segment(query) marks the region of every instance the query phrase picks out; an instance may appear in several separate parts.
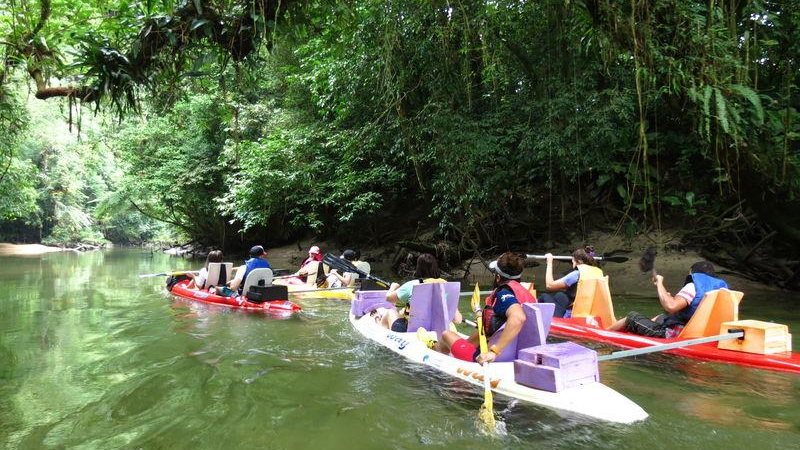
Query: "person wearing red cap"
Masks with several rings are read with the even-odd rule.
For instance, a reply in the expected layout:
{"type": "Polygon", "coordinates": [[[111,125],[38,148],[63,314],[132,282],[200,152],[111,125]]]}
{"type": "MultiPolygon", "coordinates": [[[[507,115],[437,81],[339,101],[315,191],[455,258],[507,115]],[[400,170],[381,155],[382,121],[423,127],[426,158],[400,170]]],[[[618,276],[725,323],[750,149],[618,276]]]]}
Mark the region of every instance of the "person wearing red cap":
{"type": "Polygon", "coordinates": [[[312,274],[317,272],[323,259],[319,246],[314,245],[310,247],[307,258],[302,262],[298,271],[293,274],[297,279],[288,278],[288,282],[292,284],[303,284],[307,281],[308,275],[312,274]]]}

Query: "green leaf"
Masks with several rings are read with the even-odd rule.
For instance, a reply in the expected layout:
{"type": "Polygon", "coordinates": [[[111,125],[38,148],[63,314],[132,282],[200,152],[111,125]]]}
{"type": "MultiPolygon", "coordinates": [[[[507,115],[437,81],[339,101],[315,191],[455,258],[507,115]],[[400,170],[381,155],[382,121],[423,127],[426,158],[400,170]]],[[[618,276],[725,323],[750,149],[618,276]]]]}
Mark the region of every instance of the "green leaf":
{"type": "Polygon", "coordinates": [[[732,84],[730,88],[749,101],[753,107],[756,114],[757,122],[759,125],[764,124],[765,114],[759,95],[752,89],[746,86],[738,84],[732,84]]]}
{"type": "Polygon", "coordinates": [[[717,114],[717,118],[725,133],[730,134],[730,126],[728,117],[727,106],[727,102],[719,88],[713,88],[715,94],[717,114]]]}

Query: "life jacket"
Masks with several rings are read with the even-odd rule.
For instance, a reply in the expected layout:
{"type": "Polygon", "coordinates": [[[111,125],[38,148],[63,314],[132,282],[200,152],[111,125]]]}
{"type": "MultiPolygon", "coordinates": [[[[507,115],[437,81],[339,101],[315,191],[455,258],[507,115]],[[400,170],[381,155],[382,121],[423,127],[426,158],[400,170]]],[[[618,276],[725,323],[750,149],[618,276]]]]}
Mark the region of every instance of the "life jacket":
{"type": "Polygon", "coordinates": [[[724,288],[728,288],[728,284],[724,280],[699,272],[690,275],[687,279],[687,283],[691,280],[694,284],[696,292],[695,296],[686,308],[672,315],[677,320],[684,325],[689,321],[707,292],[713,290],[724,288]]]}
{"type": "Polygon", "coordinates": [[[525,288],[516,280],[508,280],[507,282],[493,290],[489,297],[487,297],[485,306],[482,312],[482,319],[485,332],[487,337],[493,335],[506,321],[508,317],[502,317],[495,315],[494,308],[497,293],[504,288],[510,289],[513,293],[518,303],[537,303],[536,299],[529,290],[525,288]]]}
{"type": "Polygon", "coordinates": [[[248,276],[252,270],[260,268],[271,268],[270,264],[265,260],[261,258],[251,258],[245,261],[245,272],[243,277],[241,286],[243,287],[246,281],[248,276]]]}
{"type": "MultiPolygon", "coordinates": [[[[579,280],[599,279],[604,277],[603,271],[598,267],[587,264],[578,264],[576,268],[579,272],[579,280]]],[[[574,302],[575,298],[577,294],[578,283],[575,283],[566,290],[565,292],[569,298],[571,303],[574,302]]]]}

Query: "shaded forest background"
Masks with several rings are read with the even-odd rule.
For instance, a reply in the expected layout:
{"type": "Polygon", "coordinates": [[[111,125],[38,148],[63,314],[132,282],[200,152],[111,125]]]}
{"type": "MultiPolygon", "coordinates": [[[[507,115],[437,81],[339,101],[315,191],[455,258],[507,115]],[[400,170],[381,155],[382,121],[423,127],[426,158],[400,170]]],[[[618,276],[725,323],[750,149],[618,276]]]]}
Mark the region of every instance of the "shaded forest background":
{"type": "Polygon", "coordinates": [[[616,1],[476,1],[378,0],[342,1],[0,0],[0,240],[45,243],[186,241],[235,250],[257,241],[275,245],[308,236],[329,237],[366,246],[401,240],[436,247],[442,258],[454,261],[486,248],[544,248],[598,231],[630,237],[678,229],[681,246],[695,246],[712,259],[760,279],[790,288],[800,288],[800,205],[798,89],[800,45],[800,0],[616,1]]]}

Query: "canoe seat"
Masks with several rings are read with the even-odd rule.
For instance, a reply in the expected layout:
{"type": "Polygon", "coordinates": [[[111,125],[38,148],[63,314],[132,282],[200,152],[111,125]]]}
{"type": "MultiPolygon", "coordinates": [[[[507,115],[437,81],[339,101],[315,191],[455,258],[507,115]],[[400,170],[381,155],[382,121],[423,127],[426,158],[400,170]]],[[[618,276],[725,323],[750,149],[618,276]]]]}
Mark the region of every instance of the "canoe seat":
{"type": "Polygon", "coordinates": [[[259,269],[254,269],[248,274],[243,286],[242,293],[248,293],[251,286],[269,286],[272,284],[273,274],[271,268],[257,268],[259,269]]]}
{"type": "Polygon", "coordinates": [[[234,263],[229,262],[225,263],[208,263],[208,275],[204,286],[197,286],[202,289],[206,289],[212,286],[218,286],[226,284],[232,278],[233,264],[234,263]]]}
{"type": "Polygon", "coordinates": [[[678,337],[684,339],[718,335],[722,322],[738,321],[738,306],[743,296],[742,292],[730,290],[724,288],[717,290],[713,290],[706,293],[697,309],[678,337]]]}
{"type": "Polygon", "coordinates": [[[413,286],[412,295],[410,301],[410,306],[407,331],[414,333],[421,327],[434,332],[441,338],[441,333],[447,330],[455,315],[459,301],[461,284],[457,282],[446,282],[444,283],[424,283],[413,286]]]}
{"type": "Polygon", "coordinates": [[[602,278],[579,280],[574,303],[572,310],[572,317],[577,319],[586,318],[597,318],[601,328],[608,328],[616,322],[609,287],[609,279],[607,275],[602,278]]]}
{"type": "Polygon", "coordinates": [[[520,284],[531,293],[534,298],[537,298],[537,295],[535,287],[533,282],[527,283],[529,282],[521,282],[520,284]]]}
{"type": "Polygon", "coordinates": [[[329,272],[329,268],[322,262],[318,262],[316,270],[310,271],[307,275],[306,281],[306,285],[312,288],[317,287],[321,287],[326,280],[327,273],[329,272]]]}
{"type": "MultiPolygon", "coordinates": [[[[512,340],[495,359],[497,362],[507,362],[517,360],[519,352],[527,348],[538,346],[546,344],[546,339],[549,332],[554,311],[555,305],[551,303],[525,303],[521,305],[526,316],[526,320],[516,339],[512,340]]],[[[490,337],[488,343],[490,346],[498,342],[505,328],[505,324],[490,337]]]]}

